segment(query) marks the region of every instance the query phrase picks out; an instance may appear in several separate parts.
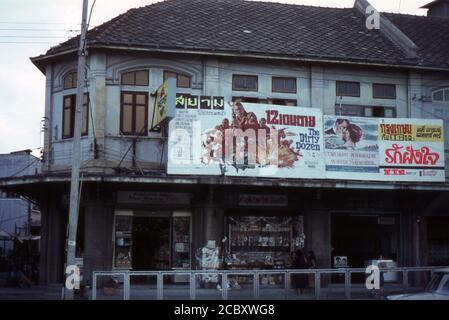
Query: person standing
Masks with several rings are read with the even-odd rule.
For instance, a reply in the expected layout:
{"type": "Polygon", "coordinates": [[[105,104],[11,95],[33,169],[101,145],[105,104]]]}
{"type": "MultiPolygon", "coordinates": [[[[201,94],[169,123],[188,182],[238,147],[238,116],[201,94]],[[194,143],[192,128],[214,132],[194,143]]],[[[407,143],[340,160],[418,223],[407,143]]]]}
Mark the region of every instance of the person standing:
{"type": "MultiPolygon", "coordinates": [[[[298,294],[302,294],[307,284],[307,274],[294,274],[292,277],[294,287],[297,293],[298,294]]],[[[295,257],[293,263],[293,267],[296,269],[302,270],[304,269],[308,269],[308,265],[305,257],[302,251],[298,249],[295,253],[295,257]]]]}
{"type": "MultiPolygon", "coordinates": [[[[313,251],[309,251],[308,253],[307,260],[308,267],[309,269],[313,269],[316,268],[316,257],[313,251]]],[[[315,276],[313,273],[309,273],[308,276],[308,287],[310,288],[314,288],[315,284],[315,276]]]]}

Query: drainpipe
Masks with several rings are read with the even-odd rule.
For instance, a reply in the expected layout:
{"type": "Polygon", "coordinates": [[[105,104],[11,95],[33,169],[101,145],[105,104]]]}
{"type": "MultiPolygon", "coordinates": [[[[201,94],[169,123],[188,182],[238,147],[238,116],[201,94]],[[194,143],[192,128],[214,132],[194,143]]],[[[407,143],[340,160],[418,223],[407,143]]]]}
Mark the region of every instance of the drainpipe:
{"type": "Polygon", "coordinates": [[[412,117],[412,104],[413,98],[411,97],[411,93],[412,93],[410,89],[411,79],[411,74],[409,70],[407,73],[406,91],[407,97],[407,117],[410,118],[412,117]]]}
{"type": "Polygon", "coordinates": [[[133,138],[132,143],[133,152],[132,163],[133,168],[137,167],[136,166],[136,145],[137,143],[136,138],[133,138]]]}

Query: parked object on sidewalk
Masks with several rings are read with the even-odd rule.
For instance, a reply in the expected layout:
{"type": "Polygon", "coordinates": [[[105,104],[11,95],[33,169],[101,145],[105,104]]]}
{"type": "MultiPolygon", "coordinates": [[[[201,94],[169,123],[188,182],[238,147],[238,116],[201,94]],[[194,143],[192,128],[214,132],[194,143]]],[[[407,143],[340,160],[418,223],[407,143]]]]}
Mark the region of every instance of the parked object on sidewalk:
{"type": "Polygon", "coordinates": [[[118,282],[116,279],[112,278],[110,278],[108,282],[104,285],[103,290],[103,294],[106,296],[114,296],[115,294],[115,292],[118,286],[118,282]]]}
{"type": "Polygon", "coordinates": [[[19,269],[16,265],[13,265],[8,273],[8,277],[6,281],[6,286],[14,287],[15,286],[22,287],[20,288],[26,287],[30,288],[33,283],[32,282],[23,271],[19,269]]]}
{"type": "Polygon", "coordinates": [[[436,270],[424,292],[415,293],[411,294],[405,294],[388,296],[386,300],[449,300],[449,268],[442,269],[436,270]]]}

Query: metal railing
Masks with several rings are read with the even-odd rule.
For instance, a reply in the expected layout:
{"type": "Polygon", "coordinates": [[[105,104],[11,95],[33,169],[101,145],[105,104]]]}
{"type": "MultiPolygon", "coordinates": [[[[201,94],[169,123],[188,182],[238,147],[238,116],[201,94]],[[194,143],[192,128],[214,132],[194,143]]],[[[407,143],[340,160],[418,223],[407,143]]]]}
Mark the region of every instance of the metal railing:
{"type": "MultiPolygon", "coordinates": [[[[122,277],[123,281],[123,300],[130,300],[131,286],[131,277],[156,277],[156,300],[164,300],[164,278],[168,276],[187,276],[189,279],[189,298],[194,301],[197,296],[197,281],[199,277],[209,276],[220,277],[221,289],[221,299],[225,300],[229,299],[229,278],[237,276],[247,276],[252,277],[252,298],[257,300],[260,296],[260,277],[268,275],[279,275],[283,277],[283,288],[279,288],[289,293],[291,276],[303,274],[304,275],[314,274],[314,299],[320,299],[322,294],[322,286],[321,279],[323,275],[344,275],[344,295],[345,299],[351,299],[352,277],[355,274],[361,274],[366,276],[366,269],[358,268],[341,268],[337,269],[311,269],[301,270],[295,269],[273,270],[189,270],[157,271],[93,271],[91,300],[97,300],[98,281],[98,277],[122,277]]],[[[446,268],[448,267],[399,267],[395,268],[381,268],[382,274],[392,273],[402,273],[401,282],[402,289],[405,293],[409,287],[410,273],[427,272],[432,276],[436,269],[446,268]]]]}

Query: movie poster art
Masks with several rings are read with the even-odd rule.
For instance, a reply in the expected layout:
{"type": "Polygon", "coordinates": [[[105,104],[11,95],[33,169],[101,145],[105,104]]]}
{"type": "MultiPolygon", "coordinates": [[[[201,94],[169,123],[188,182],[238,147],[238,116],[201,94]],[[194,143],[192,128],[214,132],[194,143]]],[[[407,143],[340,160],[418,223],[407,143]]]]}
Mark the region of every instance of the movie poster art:
{"type": "Polygon", "coordinates": [[[337,116],[324,116],[324,134],[325,144],[326,178],[332,179],[378,180],[379,176],[379,155],[378,132],[378,119],[374,118],[351,117],[337,116]]]}
{"type": "Polygon", "coordinates": [[[233,176],[273,177],[294,178],[324,178],[325,174],[324,168],[323,152],[322,113],[318,109],[244,103],[236,102],[228,104],[227,116],[218,127],[223,132],[224,126],[230,129],[225,131],[225,148],[228,152],[224,156],[226,175],[233,176]],[[237,138],[229,139],[230,135],[237,138]],[[244,133],[243,139],[239,133],[244,133]]]}
{"type": "Polygon", "coordinates": [[[178,129],[184,130],[185,134],[179,133],[178,137],[169,141],[169,153],[176,156],[185,155],[186,165],[175,163],[169,159],[169,173],[184,174],[217,174],[233,176],[300,178],[325,178],[323,150],[322,117],[321,111],[317,109],[290,107],[264,104],[255,104],[235,102],[227,102],[223,110],[179,109],[175,118],[170,124],[170,131],[173,132],[178,129]],[[188,161],[192,162],[189,166],[188,161]]]}
{"type": "Polygon", "coordinates": [[[379,125],[380,157],[380,174],[382,180],[393,181],[445,182],[444,129],[443,120],[413,119],[381,119],[379,125]]]}

